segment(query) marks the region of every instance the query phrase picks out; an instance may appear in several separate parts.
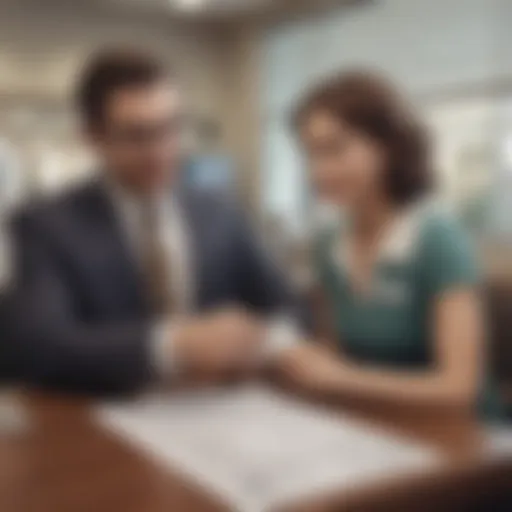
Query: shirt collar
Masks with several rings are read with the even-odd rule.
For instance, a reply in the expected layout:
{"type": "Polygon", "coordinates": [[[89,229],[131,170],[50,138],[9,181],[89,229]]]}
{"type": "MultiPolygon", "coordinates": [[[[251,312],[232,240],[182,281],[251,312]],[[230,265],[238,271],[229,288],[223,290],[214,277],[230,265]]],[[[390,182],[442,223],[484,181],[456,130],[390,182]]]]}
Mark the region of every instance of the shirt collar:
{"type": "MultiPolygon", "coordinates": [[[[404,263],[411,259],[416,249],[424,222],[426,217],[432,210],[432,200],[423,200],[417,202],[403,210],[386,229],[378,249],[377,263],[404,263]]],[[[344,233],[346,236],[350,227],[348,222],[342,222],[338,238],[338,242],[334,244],[334,260],[345,266],[348,256],[348,247],[342,240],[344,233]]]]}
{"type": "MultiPolygon", "coordinates": [[[[140,230],[142,210],[142,205],[139,199],[127,191],[119,184],[113,180],[108,178],[104,180],[104,186],[111,201],[114,209],[115,214],[126,230],[130,233],[136,233],[140,230]]],[[[157,217],[160,223],[167,225],[170,223],[178,222],[181,210],[176,192],[165,189],[160,193],[155,195],[152,199],[155,203],[157,217]]]]}
{"type": "Polygon", "coordinates": [[[413,205],[402,212],[389,227],[382,241],[380,249],[379,260],[394,263],[404,262],[410,258],[418,244],[421,230],[426,215],[430,208],[427,203],[421,202],[413,205]]]}

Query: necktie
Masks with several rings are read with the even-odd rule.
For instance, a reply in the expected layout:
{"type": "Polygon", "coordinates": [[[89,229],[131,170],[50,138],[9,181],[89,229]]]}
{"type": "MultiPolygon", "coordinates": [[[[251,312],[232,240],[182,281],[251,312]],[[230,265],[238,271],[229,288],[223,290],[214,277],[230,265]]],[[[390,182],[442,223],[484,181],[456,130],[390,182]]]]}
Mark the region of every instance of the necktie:
{"type": "Polygon", "coordinates": [[[171,286],[170,264],[168,251],[165,250],[164,244],[159,230],[158,207],[152,202],[145,202],[142,207],[141,221],[143,249],[143,268],[145,273],[149,303],[152,311],[156,315],[169,315],[173,309],[173,300],[171,286]]]}

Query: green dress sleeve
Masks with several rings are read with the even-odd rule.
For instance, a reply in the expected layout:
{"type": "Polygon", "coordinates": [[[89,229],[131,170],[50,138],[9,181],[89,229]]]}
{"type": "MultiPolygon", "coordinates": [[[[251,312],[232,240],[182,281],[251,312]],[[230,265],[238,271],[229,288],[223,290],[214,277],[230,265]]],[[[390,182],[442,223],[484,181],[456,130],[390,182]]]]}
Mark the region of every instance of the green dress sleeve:
{"type": "Polygon", "coordinates": [[[425,229],[422,251],[422,274],[430,296],[438,295],[451,288],[462,286],[470,286],[478,284],[479,278],[479,272],[474,252],[468,237],[463,229],[454,219],[437,217],[430,220],[425,229]]]}
{"type": "MultiPolygon", "coordinates": [[[[464,229],[451,219],[434,219],[427,228],[424,238],[423,255],[423,274],[429,293],[429,300],[449,289],[464,286],[472,286],[479,283],[479,273],[475,255],[464,229]]],[[[494,377],[488,367],[481,389],[478,406],[480,416],[488,421],[504,420],[505,414],[503,404],[494,377]]]]}

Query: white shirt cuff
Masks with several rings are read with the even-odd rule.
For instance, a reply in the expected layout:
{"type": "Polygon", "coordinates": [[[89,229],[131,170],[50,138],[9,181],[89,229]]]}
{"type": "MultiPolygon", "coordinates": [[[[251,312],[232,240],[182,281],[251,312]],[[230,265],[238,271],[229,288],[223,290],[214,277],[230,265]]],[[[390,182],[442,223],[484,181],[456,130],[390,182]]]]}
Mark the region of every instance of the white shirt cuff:
{"type": "Polygon", "coordinates": [[[267,335],[264,347],[264,357],[267,359],[275,358],[288,349],[293,347],[300,343],[304,336],[301,329],[293,318],[285,316],[274,317],[269,324],[267,328],[267,335]]]}
{"type": "Polygon", "coordinates": [[[173,349],[173,338],[176,331],[176,327],[175,323],[167,321],[158,322],[152,329],[151,338],[151,348],[152,352],[151,357],[152,366],[159,377],[165,379],[175,375],[177,371],[178,365],[173,349]]]}

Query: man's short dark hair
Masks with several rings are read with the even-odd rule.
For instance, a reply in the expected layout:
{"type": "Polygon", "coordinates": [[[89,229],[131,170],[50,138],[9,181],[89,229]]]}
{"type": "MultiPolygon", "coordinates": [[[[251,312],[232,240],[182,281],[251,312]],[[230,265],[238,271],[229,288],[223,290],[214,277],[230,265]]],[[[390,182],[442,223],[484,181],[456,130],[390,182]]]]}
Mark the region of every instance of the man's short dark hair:
{"type": "Polygon", "coordinates": [[[431,151],[428,132],[399,92],[383,76],[365,71],[355,70],[343,73],[317,86],[304,97],[293,114],[293,122],[296,127],[302,126],[312,113],[319,111],[329,113],[338,119],[345,122],[351,127],[379,142],[387,149],[389,161],[384,178],[388,195],[396,204],[404,204],[428,193],[434,185],[434,175],[431,163],[431,151]]]}
{"type": "Polygon", "coordinates": [[[79,81],[76,93],[76,102],[84,121],[91,126],[98,126],[103,122],[106,103],[111,95],[121,89],[149,85],[170,77],[170,70],[154,55],[137,50],[115,49],[101,52],[92,56],[86,64],[79,81]]]}

